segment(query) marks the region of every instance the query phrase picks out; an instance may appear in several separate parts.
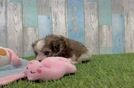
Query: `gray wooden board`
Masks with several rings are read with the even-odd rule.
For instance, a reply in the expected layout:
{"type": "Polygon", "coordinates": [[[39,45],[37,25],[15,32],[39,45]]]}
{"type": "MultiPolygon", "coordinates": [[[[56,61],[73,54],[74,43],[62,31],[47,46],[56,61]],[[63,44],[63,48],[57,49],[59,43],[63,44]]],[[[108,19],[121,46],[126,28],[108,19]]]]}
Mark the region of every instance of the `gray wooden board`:
{"type": "Polygon", "coordinates": [[[7,3],[7,36],[8,34],[7,39],[8,37],[7,41],[8,39],[7,43],[8,41],[8,47],[12,49],[20,56],[22,56],[23,52],[22,54],[23,48],[23,42],[22,33],[23,35],[22,28],[22,10],[21,3],[20,3],[11,2],[15,0],[8,0],[7,3]]]}
{"type": "Polygon", "coordinates": [[[66,10],[66,6],[65,1],[67,0],[51,0],[52,13],[52,17],[53,29],[53,34],[56,34],[66,36],[66,24],[65,26],[66,22],[66,18],[65,20],[66,12],[65,14],[66,10]]]}
{"type": "Polygon", "coordinates": [[[94,54],[98,54],[99,52],[98,37],[98,23],[97,8],[97,3],[94,1],[88,0],[84,0],[85,12],[85,41],[86,39],[85,44],[87,46],[90,53],[94,54]]]}
{"type": "Polygon", "coordinates": [[[29,56],[33,55],[32,44],[34,42],[38,39],[38,33],[36,28],[26,27],[25,29],[25,26],[23,31],[24,33],[24,41],[23,39],[24,43],[24,48],[23,46],[24,50],[23,53],[24,51],[24,56],[29,56]]]}
{"type": "Polygon", "coordinates": [[[133,8],[134,4],[134,0],[124,0],[124,4],[125,16],[125,51],[128,52],[134,52],[134,6],[133,8]]]}
{"type": "Polygon", "coordinates": [[[112,31],[111,26],[105,25],[101,26],[100,25],[99,32],[99,44],[100,50],[100,54],[111,54],[112,52],[112,31]]]}
{"type": "Polygon", "coordinates": [[[0,46],[7,47],[7,37],[6,39],[7,35],[6,24],[6,0],[0,0],[0,46]]]}

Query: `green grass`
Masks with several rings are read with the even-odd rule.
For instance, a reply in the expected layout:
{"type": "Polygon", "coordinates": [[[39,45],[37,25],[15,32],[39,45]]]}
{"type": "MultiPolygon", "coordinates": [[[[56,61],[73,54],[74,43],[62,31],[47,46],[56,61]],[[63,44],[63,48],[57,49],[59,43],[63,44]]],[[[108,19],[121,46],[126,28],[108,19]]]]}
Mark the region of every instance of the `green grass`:
{"type": "Polygon", "coordinates": [[[78,70],[76,74],[68,76],[66,76],[61,79],[56,81],[52,81],[46,82],[47,81],[33,82],[29,81],[25,79],[26,80],[20,80],[4,87],[5,88],[134,88],[134,54],[125,54],[123,55],[107,55],[95,56],[91,57],[93,58],[90,62],[82,64],[78,64],[77,67],[78,70]]]}

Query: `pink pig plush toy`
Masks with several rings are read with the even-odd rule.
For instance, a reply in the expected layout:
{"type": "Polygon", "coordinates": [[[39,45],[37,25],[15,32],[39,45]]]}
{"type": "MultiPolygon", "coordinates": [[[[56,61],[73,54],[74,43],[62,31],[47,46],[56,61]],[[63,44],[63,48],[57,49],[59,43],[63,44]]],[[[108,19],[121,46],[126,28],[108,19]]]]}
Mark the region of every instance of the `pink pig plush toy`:
{"type": "Polygon", "coordinates": [[[32,81],[37,80],[56,80],[62,78],[65,74],[74,73],[75,73],[77,69],[76,70],[75,64],[74,66],[71,62],[71,59],[69,59],[61,57],[49,57],[47,58],[46,58],[40,62],[36,60],[33,60],[28,63],[25,70],[23,71],[25,72],[20,72],[22,73],[12,75],[5,78],[0,79],[0,85],[4,85],[12,82],[19,79],[26,77],[29,79],[27,80],[34,80],[32,81]]]}
{"type": "Polygon", "coordinates": [[[71,59],[69,59],[61,57],[49,57],[40,62],[36,60],[34,60],[30,61],[26,68],[25,72],[24,72],[28,79],[29,80],[54,80],[59,79],[65,75],[65,74],[74,73],[76,72],[76,67],[71,63],[71,59]]]}

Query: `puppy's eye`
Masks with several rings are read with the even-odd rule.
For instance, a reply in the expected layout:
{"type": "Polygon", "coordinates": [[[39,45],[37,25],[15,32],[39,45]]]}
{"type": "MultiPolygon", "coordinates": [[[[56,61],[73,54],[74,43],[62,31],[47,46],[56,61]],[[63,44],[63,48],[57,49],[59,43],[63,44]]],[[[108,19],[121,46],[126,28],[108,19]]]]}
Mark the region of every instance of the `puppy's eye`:
{"type": "Polygon", "coordinates": [[[49,51],[45,51],[44,53],[43,51],[44,55],[49,55],[50,52],[49,51]]]}

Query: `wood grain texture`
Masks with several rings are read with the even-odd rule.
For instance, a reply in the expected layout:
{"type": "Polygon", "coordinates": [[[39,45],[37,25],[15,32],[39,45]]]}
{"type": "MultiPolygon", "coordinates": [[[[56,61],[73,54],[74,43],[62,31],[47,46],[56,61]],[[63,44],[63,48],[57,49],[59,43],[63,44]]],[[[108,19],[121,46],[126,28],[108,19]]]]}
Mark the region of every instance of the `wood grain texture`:
{"type": "Polygon", "coordinates": [[[112,49],[113,53],[124,53],[125,47],[125,28],[124,13],[123,15],[124,11],[123,4],[123,0],[112,0],[112,41],[113,39],[112,43],[113,43],[112,49]]]}
{"type": "Polygon", "coordinates": [[[51,34],[52,34],[52,24],[51,17],[49,16],[42,15],[38,15],[38,27],[39,35],[39,39],[43,38],[48,35],[51,34]]]}
{"type": "Polygon", "coordinates": [[[127,1],[124,0],[124,5],[125,9],[124,7],[125,11],[125,51],[128,52],[134,52],[134,10],[133,6],[134,4],[134,0],[125,0],[127,1]]]}
{"type": "Polygon", "coordinates": [[[111,4],[112,6],[111,0],[98,0],[98,7],[99,15],[98,13],[99,17],[99,42],[100,54],[107,54],[112,53],[112,32],[111,28],[112,24],[112,8],[111,4]]]}
{"type": "Polygon", "coordinates": [[[49,34],[55,34],[62,35],[67,37],[78,41],[81,42],[86,45],[91,53],[96,54],[122,53],[127,52],[131,53],[134,52],[134,0],[0,0],[0,46],[8,47],[12,49],[20,56],[28,56],[33,55],[31,44],[36,40],[40,38],[42,38],[49,34]]]}
{"type": "Polygon", "coordinates": [[[37,0],[38,6],[38,15],[49,15],[50,17],[51,13],[51,0],[37,0]]]}
{"type": "Polygon", "coordinates": [[[124,12],[123,0],[112,0],[112,12],[118,14],[123,14],[124,12]]]}
{"type": "Polygon", "coordinates": [[[38,39],[39,35],[38,37],[38,31],[37,26],[38,28],[37,24],[38,26],[38,16],[37,5],[37,1],[35,0],[23,0],[23,40],[24,44],[23,48],[24,56],[28,56],[33,55],[33,53],[32,46],[31,46],[33,42],[34,42],[38,39]]]}
{"type": "Polygon", "coordinates": [[[37,27],[38,22],[37,24],[38,20],[37,22],[37,16],[36,18],[37,14],[37,1],[35,0],[23,0],[23,26],[26,27],[37,27]]]}
{"type": "Polygon", "coordinates": [[[51,0],[52,14],[53,29],[53,34],[61,35],[66,36],[66,22],[65,24],[66,20],[65,18],[66,16],[66,12],[65,14],[66,10],[66,6],[65,1],[67,0],[51,0]]]}
{"type": "Polygon", "coordinates": [[[46,35],[51,34],[52,34],[52,23],[51,8],[51,4],[50,0],[38,0],[38,26],[39,30],[38,28],[39,34],[39,38],[44,38],[46,35]]]}
{"type": "Polygon", "coordinates": [[[6,35],[7,37],[6,23],[6,0],[0,0],[0,46],[7,47],[7,40],[6,35]]]}
{"type": "Polygon", "coordinates": [[[111,4],[111,0],[98,0],[98,5],[99,17],[99,21],[100,25],[111,25],[112,21],[112,12],[111,9],[112,11],[111,7],[112,8],[111,4]]]}
{"type": "Polygon", "coordinates": [[[124,34],[125,36],[125,28],[124,23],[125,25],[124,20],[124,16],[120,14],[113,14],[112,17],[112,41],[113,39],[112,44],[113,45],[112,48],[113,53],[124,53],[125,47],[124,48],[125,43],[124,36],[125,38],[124,34]]]}
{"type": "Polygon", "coordinates": [[[76,40],[80,42],[85,43],[85,37],[84,22],[84,1],[82,0],[67,0],[67,33],[69,38],[76,40]]]}
{"type": "Polygon", "coordinates": [[[19,56],[22,56],[23,52],[23,37],[22,33],[23,35],[22,26],[22,8],[21,3],[15,2],[15,0],[7,0],[7,40],[8,48],[10,48],[16,52],[19,56]]]}
{"type": "Polygon", "coordinates": [[[112,52],[112,31],[111,26],[103,25],[104,26],[100,26],[99,31],[99,42],[100,54],[111,54],[112,52]]]}
{"type": "Polygon", "coordinates": [[[24,41],[23,39],[24,43],[24,48],[23,46],[24,51],[22,52],[24,52],[23,56],[30,56],[34,55],[32,48],[32,43],[36,41],[35,40],[39,39],[38,38],[38,32],[36,28],[35,28],[28,27],[24,28],[23,32],[25,33],[24,36],[24,41]]]}
{"type": "Polygon", "coordinates": [[[85,44],[87,46],[90,53],[93,54],[98,54],[99,52],[98,37],[98,21],[97,8],[97,4],[95,0],[90,1],[92,0],[84,0],[85,12],[85,41],[86,39],[85,44]]]}

